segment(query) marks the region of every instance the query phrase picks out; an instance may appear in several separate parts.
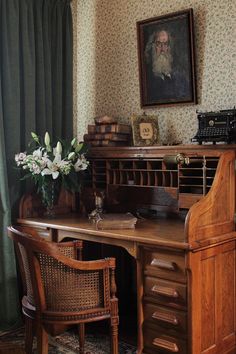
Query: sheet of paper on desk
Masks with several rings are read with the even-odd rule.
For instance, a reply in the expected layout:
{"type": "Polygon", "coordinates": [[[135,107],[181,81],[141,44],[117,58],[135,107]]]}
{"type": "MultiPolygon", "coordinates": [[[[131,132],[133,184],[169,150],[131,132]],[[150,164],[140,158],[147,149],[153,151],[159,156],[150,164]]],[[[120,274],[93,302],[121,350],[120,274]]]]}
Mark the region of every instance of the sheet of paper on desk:
{"type": "Polygon", "coordinates": [[[135,225],[137,221],[137,218],[135,217],[130,213],[112,213],[108,214],[100,214],[98,219],[96,221],[96,228],[99,229],[108,229],[106,230],[113,229],[130,229],[135,228],[135,225]]]}

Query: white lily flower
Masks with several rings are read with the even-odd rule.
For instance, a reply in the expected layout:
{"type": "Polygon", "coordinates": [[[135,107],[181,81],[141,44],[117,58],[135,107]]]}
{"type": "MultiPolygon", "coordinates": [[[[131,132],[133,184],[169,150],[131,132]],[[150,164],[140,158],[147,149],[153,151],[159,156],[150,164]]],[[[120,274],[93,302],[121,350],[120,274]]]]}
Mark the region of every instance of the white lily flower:
{"type": "Polygon", "coordinates": [[[42,148],[38,148],[38,149],[33,151],[33,157],[37,159],[42,159],[43,152],[42,151],[43,149],[42,148]]]}
{"type": "Polygon", "coordinates": [[[43,170],[47,165],[48,158],[41,157],[43,158],[39,161],[38,161],[40,165],[41,170],[43,170]]]}
{"type": "Polygon", "coordinates": [[[41,173],[43,176],[46,175],[52,175],[52,176],[53,179],[57,179],[59,175],[59,171],[61,163],[61,156],[60,154],[56,154],[56,155],[53,161],[52,162],[49,158],[47,161],[47,168],[43,169],[41,173]]]}
{"type": "Polygon", "coordinates": [[[76,172],[80,172],[78,171],[83,170],[87,169],[87,167],[89,163],[85,158],[83,155],[81,157],[77,159],[76,163],[74,164],[74,168],[76,172]]]}
{"type": "Polygon", "coordinates": [[[59,171],[53,171],[53,170],[49,168],[46,168],[42,170],[41,173],[42,176],[47,175],[52,175],[52,177],[53,179],[57,179],[59,175],[59,171]]]}
{"type": "Polygon", "coordinates": [[[61,154],[56,154],[56,155],[53,161],[52,161],[49,159],[46,160],[46,162],[47,168],[44,168],[41,173],[43,176],[46,175],[52,175],[52,178],[55,179],[59,177],[60,172],[63,174],[67,175],[69,174],[71,169],[71,165],[70,161],[66,161],[61,159],[61,154]]]}
{"type": "Polygon", "coordinates": [[[58,164],[56,165],[60,166],[62,159],[61,158],[61,154],[56,153],[55,158],[54,157],[53,163],[58,164]]]}

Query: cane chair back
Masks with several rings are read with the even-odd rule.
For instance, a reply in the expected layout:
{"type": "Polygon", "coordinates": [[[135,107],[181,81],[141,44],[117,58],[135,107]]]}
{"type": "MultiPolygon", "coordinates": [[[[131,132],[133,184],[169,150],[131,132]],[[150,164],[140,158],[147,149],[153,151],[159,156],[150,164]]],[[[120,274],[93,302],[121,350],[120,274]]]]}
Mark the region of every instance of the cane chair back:
{"type": "Polygon", "coordinates": [[[103,292],[103,281],[109,291],[109,269],[85,270],[76,269],[72,266],[63,263],[63,261],[55,258],[39,252],[36,255],[40,270],[40,274],[45,300],[45,307],[46,311],[51,311],[70,312],[74,311],[79,312],[85,310],[97,308],[109,313],[109,306],[110,292],[103,292]]]}
{"type": "MultiPolygon", "coordinates": [[[[25,249],[20,243],[16,242],[14,243],[19,265],[22,281],[24,294],[27,298],[27,302],[32,305],[35,305],[35,301],[34,298],[31,278],[30,273],[30,267],[28,259],[25,249]]],[[[83,241],[72,241],[70,242],[58,243],[58,248],[61,253],[68,257],[75,259],[82,259],[82,255],[83,241]]],[[[17,230],[22,233],[27,234],[27,237],[31,237],[34,239],[46,242],[48,242],[41,237],[40,237],[37,231],[29,227],[25,226],[17,226],[17,230]]]]}
{"type": "MultiPolygon", "coordinates": [[[[8,230],[9,235],[18,246],[21,251],[21,255],[27,258],[36,312],[38,352],[42,354],[46,354],[45,345],[47,348],[47,333],[53,325],[58,326],[63,326],[71,324],[78,324],[105,319],[109,319],[111,326],[111,349],[113,354],[118,354],[118,301],[115,295],[116,287],[114,275],[115,269],[115,258],[110,258],[93,261],[79,261],[69,257],[65,246],[62,253],[59,244],[52,242],[46,242],[35,238],[11,227],[8,230]]],[[[84,328],[81,326],[80,345],[80,354],[84,353],[84,328]]]]}

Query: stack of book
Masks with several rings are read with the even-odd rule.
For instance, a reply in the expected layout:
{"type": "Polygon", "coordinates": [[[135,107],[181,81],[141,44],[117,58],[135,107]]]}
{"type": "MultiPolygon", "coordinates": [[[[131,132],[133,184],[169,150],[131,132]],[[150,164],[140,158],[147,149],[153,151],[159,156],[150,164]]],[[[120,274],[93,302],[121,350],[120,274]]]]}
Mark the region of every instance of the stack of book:
{"type": "Polygon", "coordinates": [[[107,116],[95,118],[95,125],[88,125],[88,133],[84,135],[84,141],[93,146],[129,146],[131,138],[131,126],[126,124],[119,124],[116,118],[107,116]]]}

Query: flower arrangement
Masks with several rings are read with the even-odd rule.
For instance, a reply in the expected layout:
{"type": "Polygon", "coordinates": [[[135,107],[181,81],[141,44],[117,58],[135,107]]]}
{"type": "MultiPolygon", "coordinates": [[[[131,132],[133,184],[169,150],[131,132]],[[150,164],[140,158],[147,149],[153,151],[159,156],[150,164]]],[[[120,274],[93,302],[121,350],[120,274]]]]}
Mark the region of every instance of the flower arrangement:
{"type": "Polygon", "coordinates": [[[80,172],[86,170],[88,167],[89,163],[85,156],[86,149],[83,143],[79,143],[75,137],[71,142],[58,141],[55,147],[52,146],[50,136],[48,132],[45,133],[44,142],[42,140],[38,135],[33,132],[31,134],[33,140],[30,145],[31,147],[33,142],[35,147],[28,152],[21,152],[15,155],[15,160],[18,167],[22,169],[27,174],[21,179],[32,178],[37,187],[37,192],[41,193],[43,204],[48,208],[52,208],[54,204],[56,204],[60,189],[61,186],[70,191],[78,191],[81,185],[80,176],[80,172]]]}

